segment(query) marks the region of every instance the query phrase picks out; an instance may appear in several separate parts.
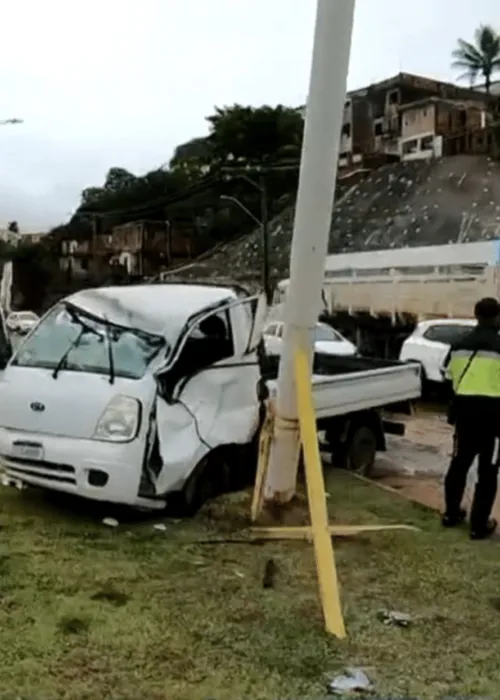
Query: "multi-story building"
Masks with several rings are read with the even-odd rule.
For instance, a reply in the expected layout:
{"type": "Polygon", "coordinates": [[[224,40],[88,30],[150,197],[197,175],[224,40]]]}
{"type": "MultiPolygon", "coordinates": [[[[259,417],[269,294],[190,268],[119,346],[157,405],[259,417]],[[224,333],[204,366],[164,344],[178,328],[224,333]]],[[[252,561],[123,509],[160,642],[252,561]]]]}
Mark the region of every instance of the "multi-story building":
{"type": "Polygon", "coordinates": [[[486,129],[488,118],[487,105],[485,101],[480,99],[463,101],[434,97],[433,96],[400,106],[399,113],[401,122],[400,153],[402,160],[422,159],[462,153],[486,153],[489,145],[486,129]]]}
{"type": "Polygon", "coordinates": [[[200,247],[192,228],[183,230],[177,226],[171,227],[169,221],[136,221],[116,226],[108,232],[96,235],[91,240],[62,240],[60,251],[60,270],[69,271],[78,277],[92,272],[98,275],[103,274],[111,267],[119,266],[129,275],[144,275],[153,274],[171,265],[187,262],[204,251],[206,247],[200,247]]]}
{"type": "Polygon", "coordinates": [[[33,245],[39,244],[42,240],[47,234],[47,232],[33,232],[31,233],[25,233],[21,234],[21,239],[23,243],[27,243],[33,245]]]}
{"type": "Polygon", "coordinates": [[[356,161],[355,156],[377,153],[389,156],[399,157],[401,150],[400,140],[402,136],[404,107],[429,98],[439,98],[443,100],[475,101],[475,104],[484,104],[484,93],[423,77],[405,73],[401,73],[394,77],[360,90],[353,91],[347,94],[344,113],[340,151],[341,165],[356,161]]]}
{"type": "MultiPolygon", "coordinates": [[[[400,160],[404,141],[413,140],[415,136],[441,136],[446,137],[446,122],[451,130],[456,132],[456,120],[466,119],[466,128],[479,128],[485,117],[481,117],[481,112],[485,112],[488,99],[480,89],[471,89],[407,73],[400,73],[393,77],[375,84],[347,93],[344,108],[339,154],[339,166],[350,168],[380,157],[387,160],[400,160]],[[439,126],[431,126],[434,122],[434,114],[439,122],[439,126]],[[433,104],[424,102],[432,99],[439,101],[433,104]]],[[[424,157],[429,156],[428,138],[421,149],[424,157]]],[[[413,155],[414,145],[405,146],[405,155],[413,155]]],[[[476,147],[481,148],[480,143],[476,138],[470,147],[471,151],[476,147]]],[[[436,149],[438,154],[440,142],[438,138],[436,149]]],[[[456,149],[462,142],[455,141],[456,149]]],[[[464,146],[460,152],[468,152],[464,146]]]]}

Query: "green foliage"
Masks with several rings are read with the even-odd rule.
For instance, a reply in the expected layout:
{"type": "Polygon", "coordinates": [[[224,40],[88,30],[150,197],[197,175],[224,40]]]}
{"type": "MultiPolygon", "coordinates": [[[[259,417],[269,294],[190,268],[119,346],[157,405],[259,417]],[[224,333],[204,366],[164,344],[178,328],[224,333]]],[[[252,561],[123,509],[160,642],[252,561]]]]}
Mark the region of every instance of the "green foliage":
{"type": "MultiPolygon", "coordinates": [[[[168,169],[162,168],[137,176],[120,167],[111,167],[102,186],[91,186],[82,191],[80,207],[68,223],[58,227],[51,233],[58,238],[90,239],[95,221],[98,232],[104,232],[116,225],[139,219],[169,220],[172,226],[188,227],[194,235],[206,237],[207,241],[216,242],[253,228],[252,220],[237,207],[220,201],[222,193],[236,197],[258,217],[260,206],[260,194],[256,188],[234,175],[222,174],[221,166],[268,166],[280,162],[298,161],[300,153],[303,125],[302,117],[297,110],[280,105],[276,107],[264,106],[257,108],[236,105],[218,109],[208,118],[209,134],[205,137],[193,139],[176,147],[168,169]]],[[[267,177],[269,212],[273,213],[280,199],[296,187],[297,171],[271,172],[267,177]]]]}
{"type": "Polygon", "coordinates": [[[500,36],[490,25],[482,25],[475,31],[474,44],[459,38],[457,47],[452,53],[453,62],[452,66],[464,72],[457,79],[467,79],[472,87],[477,82],[478,78],[484,79],[486,92],[490,93],[491,80],[494,73],[500,71],[500,36]]]}
{"type": "Polygon", "coordinates": [[[29,244],[21,242],[18,246],[11,249],[9,256],[13,263],[14,273],[14,281],[16,292],[21,295],[23,307],[38,311],[41,307],[50,280],[54,272],[55,258],[51,255],[50,251],[40,244],[29,244]]]}
{"type": "Polygon", "coordinates": [[[231,107],[217,108],[215,114],[207,118],[210,125],[210,133],[208,140],[213,149],[213,161],[223,164],[233,160],[242,161],[248,164],[261,164],[289,158],[297,159],[300,155],[303,126],[303,120],[298,110],[279,105],[275,108],[267,106],[257,108],[235,105],[231,107]]]}

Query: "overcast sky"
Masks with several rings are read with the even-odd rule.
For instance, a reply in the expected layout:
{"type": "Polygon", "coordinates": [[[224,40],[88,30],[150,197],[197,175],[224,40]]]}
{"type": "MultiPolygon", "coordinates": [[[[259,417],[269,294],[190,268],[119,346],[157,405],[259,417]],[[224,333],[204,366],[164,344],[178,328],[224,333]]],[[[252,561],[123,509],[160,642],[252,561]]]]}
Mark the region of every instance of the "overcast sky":
{"type": "MultiPolygon", "coordinates": [[[[205,116],[211,113],[214,105],[280,103],[298,106],[306,100],[316,0],[88,0],[79,3],[66,0],[17,0],[2,4],[2,39],[0,43],[0,119],[19,117],[26,121],[20,126],[0,126],[0,225],[15,218],[25,230],[43,229],[63,221],[78,204],[79,194],[85,186],[101,184],[108,168],[116,164],[140,174],[169,160],[176,145],[206,132],[205,116]]],[[[458,36],[470,39],[479,23],[500,23],[499,0],[368,0],[357,0],[348,88],[360,87],[403,70],[452,81],[449,56],[458,36]]]]}

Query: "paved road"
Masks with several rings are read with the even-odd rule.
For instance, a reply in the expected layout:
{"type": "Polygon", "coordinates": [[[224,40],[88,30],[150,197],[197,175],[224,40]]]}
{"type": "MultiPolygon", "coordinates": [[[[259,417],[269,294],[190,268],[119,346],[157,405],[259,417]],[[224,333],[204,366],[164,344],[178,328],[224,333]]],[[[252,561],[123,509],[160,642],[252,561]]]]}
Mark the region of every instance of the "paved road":
{"type": "Polygon", "coordinates": [[[387,436],[388,451],[382,460],[388,467],[411,474],[441,475],[445,472],[449,462],[452,446],[452,428],[447,424],[444,411],[436,412],[426,412],[419,413],[405,420],[406,424],[406,433],[404,438],[392,436],[387,436]]]}

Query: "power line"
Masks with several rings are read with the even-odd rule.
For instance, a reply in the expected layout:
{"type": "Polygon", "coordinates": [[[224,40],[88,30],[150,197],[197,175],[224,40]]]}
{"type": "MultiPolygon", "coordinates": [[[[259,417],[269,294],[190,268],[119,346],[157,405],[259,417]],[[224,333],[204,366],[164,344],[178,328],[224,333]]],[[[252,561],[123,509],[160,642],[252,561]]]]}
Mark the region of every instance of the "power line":
{"type": "Polygon", "coordinates": [[[275,172],[298,171],[300,165],[299,161],[289,161],[285,160],[273,164],[240,166],[219,166],[213,173],[201,178],[183,190],[170,197],[159,197],[131,207],[103,212],[86,208],[74,215],[78,217],[93,216],[103,219],[108,217],[138,213],[159,206],[167,207],[179,204],[207,191],[210,186],[223,181],[223,174],[242,176],[252,174],[269,174],[275,172]]]}
{"type": "Polygon", "coordinates": [[[189,186],[182,191],[170,197],[159,197],[134,206],[122,209],[110,210],[104,212],[85,208],[74,215],[78,217],[93,216],[99,218],[104,218],[123,214],[136,213],[159,206],[170,206],[181,202],[207,191],[210,185],[220,181],[215,175],[211,175],[203,178],[189,186]]]}

